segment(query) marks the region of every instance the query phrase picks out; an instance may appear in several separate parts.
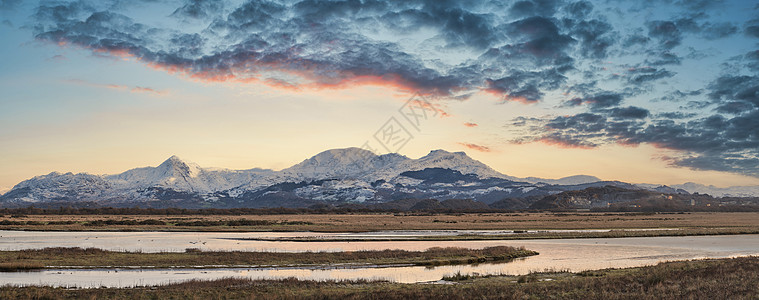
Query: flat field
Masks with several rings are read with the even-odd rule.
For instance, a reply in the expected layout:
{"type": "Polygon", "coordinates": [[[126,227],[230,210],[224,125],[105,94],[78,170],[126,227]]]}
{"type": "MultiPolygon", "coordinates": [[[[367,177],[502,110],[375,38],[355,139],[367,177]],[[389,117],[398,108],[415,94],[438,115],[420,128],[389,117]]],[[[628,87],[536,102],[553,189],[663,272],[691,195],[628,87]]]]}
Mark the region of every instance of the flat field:
{"type": "MultiPolygon", "coordinates": [[[[304,231],[327,232],[361,232],[391,230],[539,230],[562,229],[667,229],[676,228],[713,234],[748,233],[759,233],[759,212],[698,212],[676,213],[574,213],[471,213],[449,214],[399,214],[387,213],[365,214],[293,214],[271,215],[7,215],[0,217],[0,230],[104,231],[304,231]]],[[[673,231],[668,235],[679,235],[673,231]]]]}

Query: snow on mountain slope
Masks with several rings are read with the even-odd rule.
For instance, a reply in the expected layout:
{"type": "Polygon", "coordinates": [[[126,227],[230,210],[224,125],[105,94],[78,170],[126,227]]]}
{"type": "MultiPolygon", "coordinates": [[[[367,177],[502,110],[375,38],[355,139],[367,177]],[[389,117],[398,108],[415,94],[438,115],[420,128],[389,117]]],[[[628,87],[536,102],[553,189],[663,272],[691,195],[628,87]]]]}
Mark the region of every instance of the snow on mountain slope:
{"type": "Polygon", "coordinates": [[[111,184],[101,176],[82,173],[77,174],[53,172],[49,174],[34,177],[18,184],[1,197],[5,199],[11,199],[15,202],[38,202],[42,201],[67,199],[86,200],[101,196],[111,188],[111,184]]]}
{"type": "Polygon", "coordinates": [[[433,150],[427,155],[415,160],[405,162],[397,168],[402,172],[411,171],[417,171],[429,168],[441,168],[455,170],[465,174],[476,174],[480,179],[493,178],[506,178],[507,176],[494,170],[480,161],[475,160],[467,156],[465,152],[450,152],[443,150],[433,150]]]}
{"type": "MultiPolygon", "coordinates": [[[[99,202],[104,205],[130,205],[147,201],[159,205],[186,205],[190,207],[248,207],[288,205],[293,206],[327,202],[333,203],[358,202],[378,203],[400,199],[425,198],[445,199],[464,198],[490,203],[504,199],[545,195],[594,186],[612,185],[627,188],[636,188],[628,183],[602,181],[594,176],[580,175],[558,179],[518,178],[502,174],[461,152],[434,150],[422,157],[413,159],[397,154],[378,155],[359,148],[327,150],[281,171],[260,169],[236,170],[205,168],[173,156],[157,166],[132,169],[116,175],[64,174],[55,172],[23,181],[0,197],[0,204],[79,201],[99,202]]],[[[717,196],[728,195],[738,196],[759,195],[759,187],[736,187],[725,189],[689,183],[673,187],[717,196]]],[[[661,186],[639,187],[664,192],[679,190],[661,186]]]]}
{"type": "Polygon", "coordinates": [[[210,193],[225,190],[251,182],[257,177],[270,175],[274,171],[260,169],[242,170],[204,169],[194,163],[184,161],[177,156],[173,156],[156,167],[146,167],[129,170],[120,174],[107,176],[106,179],[110,181],[119,189],[142,189],[152,187],[159,187],[177,191],[199,193],[210,193]]]}
{"type": "Polygon", "coordinates": [[[347,178],[360,178],[370,174],[379,170],[396,168],[397,165],[410,159],[404,156],[397,154],[393,154],[377,155],[370,151],[354,147],[351,148],[326,150],[300,163],[281,171],[282,176],[306,179],[347,178]]]}
{"type": "Polygon", "coordinates": [[[544,183],[556,185],[575,185],[584,184],[602,181],[600,178],[594,176],[584,175],[576,175],[555,179],[549,179],[533,177],[521,178],[515,178],[511,180],[533,183],[544,183]]]}
{"type": "Polygon", "coordinates": [[[759,186],[733,186],[725,188],[721,188],[710,185],[706,185],[690,182],[682,184],[670,186],[673,188],[680,189],[693,193],[708,194],[715,197],[759,197],[759,186]]]}
{"type": "Polygon", "coordinates": [[[449,152],[442,150],[435,150],[416,160],[397,154],[377,155],[369,151],[357,148],[327,150],[279,172],[260,169],[234,170],[203,168],[194,163],[185,161],[176,156],[172,156],[157,166],[132,169],[116,175],[62,174],[56,173],[31,179],[16,186],[3,199],[26,199],[23,201],[62,200],[121,201],[142,201],[156,198],[160,194],[183,193],[184,197],[196,197],[206,199],[225,197],[236,198],[277,184],[290,182],[295,183],[328,180],[318,188],[310,185],[294,192],[299,196],[315,199],[330,198],[330,194],[340,193],[360,200],[371,198],[377,188],[392,189],[397,184],[412,186],[419,184],[421,180],[400,176],[405,172],[437,168],[454,170],[464,174],[473,174],[482,179],[507,177],[484,164],[469,157],[463,152],[449,152]],[[377,187],[370,186],[375,182],[379,182],[377,187]]]}
{"type": "Polygon", "coordinates": [[[488,178],[492,177],[501,178],[507,177],[484,164],[467,156],[464,152],[450,152],[442,150],[433,150],[429,154],[418,159],[412,159],[395,153],[378,155],[366,150],[358,148],[347,148],[345,149],[335,149],[322,152],[291,167],[281,171],[281,175],[305,179],[352,178],[358,178],[371,181],[380,180],[389,180],[406,171],[416,171],[428,168],[445,168],[459,171],[465,174],[474,174],[482,178],[488,178]]]}

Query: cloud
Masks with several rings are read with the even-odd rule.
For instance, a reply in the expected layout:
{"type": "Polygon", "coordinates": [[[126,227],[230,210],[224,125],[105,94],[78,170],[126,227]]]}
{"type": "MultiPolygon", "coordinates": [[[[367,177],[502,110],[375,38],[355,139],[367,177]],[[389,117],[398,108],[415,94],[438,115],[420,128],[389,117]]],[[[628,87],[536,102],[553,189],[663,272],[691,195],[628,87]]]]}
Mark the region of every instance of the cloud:
{"type": "Polygon", "coordinates": [[[0,11],[8,11],[15,10],[18,5],[23,1],[20,0],[0,0],[0,11]]]}
{"type": "Polygon", "coordinates": [[[476,127],[479,125],[476,123],[470,122],[466,122],[465,121],[464,126],[469,127],[476,127]]]}
{"type": "Polygon", "coordinates": [[[52,61],[64,61],[68,59],[63,55],[55,55],[45,60],[52,61]]]}
{"type": "Polygon", "coordinates": [[[659,69],[651,67],[644,67],[640,68],[632,68],[628,70],[628,74],[631,74],[628,80],[630,83],[639,84],[657,80],[665,78],[669,78],[675,76],[675,73],[665,69],[659,69]]]}
{"type": "MultiPolygon", "coordinates": [[[[731,6],[715,1],[650,0],[633,2],[615,1],[537,0],[464,2],[419,0],[405,1],[368,0],[322,1],[307,0],[237,1],[182,0],[166,3],[150,1],[79,1],[64,2],[42,1],[32,14],[30,23],[37,39],[54,45],[87,49],[96,55],[123,58],[190,79],[211,82],[233,81],[248,84],[262,84],[288,90],[349,88],[358,85],[384,86],[397,91],[462,101],[484,91],[502,102],[515,101],[550,109],[551,116],[519,119],[521,134],[514,142],[540,142],[564,147],[589,148],[615,143],[634,145],[643,143],[681,151],[672,164],[714,170],[722,160],[724,169],[745,174],[753,174],[746,163],[757,156],[750,146],[756,138],[750,133],[757,107],[759,53],[735,48],[749,37],[759,37],[759,21],[731,17],[731,6]],[[152,22],[140,12],[157,6],[172,17],[152,22]],[[697,88],[685,84],[695,75],[702,81],[697,88]],[[704,75],[695,73],[694,65],[703,64],[704,75]],[[651,7],[661,7],[654,16],[647,13],[651,7]]],[[[124,91],[159,95],[166,92],[148,87],[113,86],[124,91]]]]}
{"type": "MultiPolygon", "coordinates": [[[[509,19],[489,13],[487,4],[470,6],[432,1],[423,3],[349,2],[298,1],[291,3],[248,1],[226,13],[222,5],[212,1],[191,0],[177,8],[171,16],[183,20],[216,17],[202,33],[182,32],[173,28],[153,27],[140,23],[120,12],[98,10],[80,2],[57,5],[41,5],[35,14],[37,38],[63,45],[73,45],[90,49],[94,52],[132,58],[154,67],[200,80],[254,82],[292,88],[339,88],[359,84],[387,85],[406,91],[450,97],[483,89],[498,94],[503,100],[522,99],[528,102],[541,101],[545,91],[558,89],[565,80],[565,74],[573,69],[572,46],[578,40],[563,32],[556,20],[547,16],[556,11],[561,2],[547,1],[522,1],[512,6],[512,12],[520,15],[509,19]],[[481,54],[465,64],[438,67],[430,64],[425,56],[408,51],[396,43],[374,38],[356,30],[356,24],[371,25],[403,35],[413,34],[421,28],[435,29],[444,49],[467,48],[481,54]]],[[[573,33],[582,41],[584,55],[603,57],[611,41],[606,35],[611,25],[595,20],[576,23],[573,33]]]]}
{"type": "Polygon", "coordinates": [[[656,115],[657,118],[664,119],[683,119],[692,118],[698,116],[698,114],[694,113],[674,112],[663,112],[665,113],[660,113],[656,115]]]}
{"type": "Polygon", "coordinates": [[[531,142],[540,142],[567,147],[594,147],[607,144],[619,144],[630,145],[649,144],[656,147],[681,151],[679,155],[675,155],[669,159],[673,165],[703,170],[727,171],[752,176],[759,176],[758,162],[759,157],[759,76],[723,75],[708,85],[706,95],[716,106],[717,113],[702,117],[681,112],[656,114],[652,115],[647,109],[636,107],[597,109],[595,113],[580,113],[576,115],[515,120],[513,126],[524,128],[526,137],[515,141],[520,143],[531,142]]]}
{"type": "Polygon", "coordinates": [[[471,143],[459,143],[459,145],[461,145],[470,149],[482,152],[491,152],[491,149],[488,147],[471,143]]]}
{"type": "Polygon", "coordinates": [[[550,16],[554,14],[560,1],[550,0],[528,0],[524,1],[517,1],[508,9],[512,16],[550,16]]]}
{"type": "Polygon", "coordinates": [[[671,21],[666,21],[659,20],[647,22],[647,25],[650,37],[658,40],[661,47],[665,49],[670,49],[680,44],[682,40],[682,35],[680,31],[675,23],[671,21]]]}
{"type": "Polygon", "coordinates": [[[136,86],[130,89],[130,92],[137,93],[150,93],[160,95],[166,94],[167,92],[163,90],[156,90],[152,88],[136,86]]]}
{"type": "Polygon", "coordinates": [[[747,109],[759,109],[759,76],[724,75],[718,78],[708,86],[709,91],[708,95],[711,100],[718,105],[718,110],[729,113],[737,114],[746,113],[752,111],[747,109]],[[736,110],[730,109],[730,107],[739,107],[742,109],[736,110]]]}
{"type": "Polygon", "coordinates": [[[753,70],[754,71],[759,71],[759,50],[754,50],[756,51],[747,52],[749,53],[745,54],[745,58],[747,61],[747,67],[753,70]]]}
{"type": "Polygon", "coordinates": [[[171,16],[182,19],[188,18],[191,19],[204,19],[219,15],[223,11],[224,3],[220,1],[210,0],[187,0],[185,4],[174,11],[171,16]]]}
{"type": "Polygon", "coordinates": [[[600,59],[606,58],[608,50],[615,42],[617,38],[612,26],[607,22],[599,20],[584,20],[576,23],[572,28],[572,34],[580,40],[580,44],[579,48],[582,55],[586,57],[600,59]]]}
{"type": "Polygon", "coordinates": [[[643,108],[630,106],[631,107],[619,108],[610,109],[609,114],[612,118],[623,119],[643,119],[649,116],[650,112],[646,109],[643,108]]]}
{"type": "Polygon", "coordinates": [[[744,29],[744,33],[748,36],[752,37],[759,38],[759,25],[750,25],[752,26],[748,26],[744,29]]]}
{"type": "Polygon", "coordinates": [[[157,95],[163,95],[168,92],[164,90],[157,90],[153,88],[140,86],[130,87],[126,85],[113,84],[109,84],[95,83],[79,79],[70,79],[64,81],[69,83],[74,84],[93,87],[109,89],[123,91],[127,91],[133,93],[147,93],[157,95]]]}
{"type": "Polygon", "coordinates": [[[587,104],[591,106],[591,108],[596,109],[607,108],[617,106],[622,102],[625,96],[624,94],[615,92],[607,91],[602,91],[590,94],[583,97],[573,98],[565,102],[566,105],[571,106],[578,106],[583,104],[587,104]]]}

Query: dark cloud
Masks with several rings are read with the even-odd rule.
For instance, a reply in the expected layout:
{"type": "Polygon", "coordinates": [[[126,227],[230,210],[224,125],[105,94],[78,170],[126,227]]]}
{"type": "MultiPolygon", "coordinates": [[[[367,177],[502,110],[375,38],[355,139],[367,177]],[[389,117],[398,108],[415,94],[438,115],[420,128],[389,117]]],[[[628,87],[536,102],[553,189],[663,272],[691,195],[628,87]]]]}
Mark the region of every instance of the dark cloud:
{"type": "Polygon", "coordinates": [[[540,17],[531,17],[508,24],[507,28],[512,38],[519,40],[521,42],[514,44],[510,44],[500,48],[500,54],[506,58],[522,58],[533,59],[537,65],[560,64],[571,59],[566,52],[568,47],[575,41],[572,37],[560,33],[559,28],[551,19],[540,17]]]}
{"type": "Polygon", "coordinates": [[[8,11],[15,10],[15,8],[23,1],[19,0],[0,0],[0,11],[8,11]]]}
{"type": "Polygon", "coordinates": [[[732,35],[738,32],[738,27],[731,23],[727,22],[722,22],[716,23],[706,22],[700,23],[699,20],[705,18],[706,14],[705,13],[701,13],[683,18],[675,20],[675,23],[678,29],[683,32],[692,33],[696,34],[706,39],[711,40],[722,38],[732,35]]]}
{"type": "Polygon", "coordinates": [[[599,20],[594,20],[584,21],[577,22],[572,28],[572,36],[576,37],[580,42],[580,52],[584,57],[595,58],[606,58],[609,47],[615,44],[616,38],[612,31],[612,27],[609,23],[599,20]]]}
{"type": "MultiPolygon", "coordinates": [[[[321,1],[320,10],[316,12],[309,12],[308,16],[315,16],[309,19],[323,18],[327,16],[335,17],[336,12],[341,17],[358,14],[362,11],[368,11],[382,13],[379,18],[383,26],[388,26],[400,33],[407,33],[422,28],[442,29],[441,36],[447,41],[447,47],[470,47],[482,50],[492,46],[500,40],[500,35],[494,27],[498,25],[489,13],[474,13],[452,3],[430,1],[417,8],[409,8],[398,11],[386,11],[388,8],[384,1],[370,1],[364,2],[352,1],[353,5],[345,5],[345,2],[329,2],[321,1]],[[331,3],[328,8],[326,3],[331,3]]],[[[296,7],[305,6],[311,7],[314,5],[304,5],[306,1],[297,3],[296,7]]]]}
{"type": "MultiPolygon", "coordinates": [[[[365,82],[383,83],[431,94],[455,97],[454,92],[465,94],[484,87],[489,91],[503,94],[504,99],[541,100],[545,91],[558,89],[566,80],[565,73],[574,69],[571,45],[576,41],[568,34],[564,34],[555,19],[546,16],[556,13],[561,3],[556,1],[524,1],[513,5],[513,10],[529,16],[506,21],[496,18],[484,9],[475,12],[468,8],[488,4],[466,5],[456,2],[427,1],[400,3],[381,1],[315,1],[307,0],[285,3],[274,1],[247,1],[224,15],[224,7],[219,1],[187,0],[171,16],[181,19],[214,19],[204,31],[197,33],[184,33],[166,28],[151,28],[117,12],[99,11],[80,2],[40,6],[36,13],[38,39],[90,48],[96,52],[130,56],[153,66],[208,80],[258,80],[284,87],[333,86],[365,82]],[[424,58],[406,51],[394,43],[378,41],[354,31],[356,23],[389,29],[400,34],[410,34],[422,28],[436,29],[448,48],[463,47],[483,51],[479,58],[464,65],[450,66],[445,69],[429,67],[424,58]]],[[[610,29],[609,24],[593,21],[577,24],[575,33],[581,38],[587,56],[603,57],[610,43],[606,35],[610,29]]]]}
{"type": "Polygon", "coordinates": [[[756,130],[759,126],[759,111],[754,110],[751,114],[728,119],[718,115],[685,122],[668,119],[660,119],[649,122],[621,119],[615,120],[596,114],[581,114],[537,121],[545,125],[543,130],[534,132],[533,141],[541,141],[550,140],[577,146],[592,147],[605,144],[620,143],[629,145],[652,144],[658,147],[683,151],[683,156],[671,158],[674,165],[703,170],[713,170],[734,172],[754,176],[759,175],[756,162],[759,155],[759,135],[756,130]]]}
{"type": "Polygon", "coordinates": [[[750,25],[752,26],[748,26],[744,29],[744,33],[748,36],[752,37],[759,38],[759,25],[750,25]]]}
{"type": "Polygon", "coordinates": [[[627,70],[630,75],[628,82],[632,83],[639,84],[660,79],[672,77],[676,74],[665,69],[660,69],[649,67],[642,67],[640,68],[634,68],[627,70]]]}
{"type": "Polygon", "coordinates": [[[700,12],[706,9],[722,5],[724,4],[724,0],[682,0],[675,2],[678,6],[683,6],[692,11],[696,11],[700,12]]]}
{"type": "Polygon", "coordinates": [[[583,99],[583,102],[590,104],[594,108],[604,108],[616,106],[620,104],[624,98],[624,94],[613,92],[602,92],[589,96],[583,99]]]}
{"type": "Polygon", "coordinates": [[[670,49],[680,44],[682,40],[682,34],[675,23],[671,21],[652,21],[647,23],[648,30],[649,32],[649,36],[658,40],[660,46],[666,49],[670,49]]]}
{"type": "Polygon", "coordinates": [[[734,34],[738,32],[738,27],[730,23],[724,22],[726,23],[709,24],[703,25],[703,30],[701,34],[704,38],[712,40],[727,37],[734,34]]]}
{"type": "MultiPolygon", "coordinates": [[[[635,107],[596,109],[595,113],[582,113],[570,116],[524,119],[512,124],[526,129],[525,136],[531,137],[531,141],[552,141],[557,144],[593,147],[600,145],[618,143],[630,145],[651,144],[657,147],[681,151],[679,156],[671,158],[671,163],[675,165],[702,170],[712,170],[733,172],[753,176],[759,176],[759,108],[759,77],[735,75],[726,75],[718,78],[707,87],[709,99],[716,105],[718,113],[699,118],[697,114],[678,112],[662,113],[652,115],[647,109],[635,107]],[[726,112],[729,116],[721,115],[726,112]]],[[[677,91],[673,94],[698,96],[701,91],[685,92],[677,91]]]]}
{"type": "Polygon", "coordinates": [[[652,56],[652,59],[646,60],[646,64],[654,66],[673,65],[680,65],[683,59],[677,55],[667,51],[662,51],[664,52],[659,52],[649,53],[650,56],[652,56]]]}
{"type": "Polygon", "coordinates": [[[650,112],[646,109],[643,108],[630,106],[631,107],[619,108],[610,109],[609,114],[612,118],[623,119],[643,119],[649,116],[650,112]]]}
{"type": "Polygon", "coordinates": [[[748,62],[747,61],[747,66],[748,68],[753,70],[754,71],[759,71],[759,50],[754,50],[756,51],[747,52],[749,53],[745,54],[745,58],[748,62]]]}
{"type": "Polygon", "coordinates": [[[701,95],[704,91],[700,89],[701,90],[686,91],[684,92],[679,90],[675,90],[667,93],[663,96],[659,98],[652,100],[655,101],[679,102],[689,99],[690,97],[697,96],[701,95]]]}
{"type": "Polygon", "coordinates": [[[674,112],[666,112],[664,113],[660,113],[656,115],[657,118],[666,119],[683,119],[692,118],[698,116],[698,114],[694,113],[674,112]]]}
{"type": "Polygon", "coordinates": [[[181,7],[176,9],[172,14],[173,17],[182,18],[203,19],[212,17],[216,16],[222,12],[224,7],[223,2],[214,0],[187,0],[185,4],[181,7]]]}
{"type": "MultiPolygon", "coordinates": [[[[490,92],[505,101],[539,102],[549,95],[567,93],[562,105],[553,108],[585,111],[575,115],[517,120],[514,126],[525,130],[521,141],[538,141],[571,147],[593,147],[610,143],[637,144],[645,143],[681,151],[682,156],[674,159],[673,164],[703,169],[726,170],[755,175],[757,152],[757,133],[759,80],[755,73],[759,68],[759,51],[747,52],[729,62],[730,68],[708,74],[714,78],[703,90],[689,91],[689,87],[660,85],[664,79],[682,75],[695,59],[718,57],[690,42],[692,38],[712,40],[734,35],[739,31],[738,20],[715,18],[711,11],[725,6],[712,1],[643,0],[623,5],[637,12],[668,6],[651,21],[641,20],[630,28],[603,2],[565,0],[491,1],[473,2],[425,0],[400,1],[368,0],[317,1],[313,0],[224,2],[205,0],[181,0],[168,10],[175,22],[190,22],[194,25],[209,24],[204,29],[168,28],[162,22],[143,24],[133,8],[170,4],[145,1],[67,1],[65,2],[43,1],[32,16],[32,27],[38,40],[90,49],[94,55],[128,57],[153,67],[201,80],[257,82],[288,89],[345,87],[355,84],[385,84],[400,90],[463,100],[480,91],[490,92]],[[644,101],[676,101],[683,111],[658,113],[644,101]],[[422,39],[419,45],[408,45],[407,39],[422,39]]],[[[759,37],[755,19],[739,26],[747,36],[759,37]]],[[[1,7],[18,5],[19,1],[2,1],[1,7]]],[[[135,92],[151,92],[150,88],[134,88],[135,92]]]]}
{"type": "Polygon", "coordinates": [[[510,98],[517,98],[522,101],[531,102],[537,101],[541,99],[543,95],[542,90],[553,90],[557,89],[565,82],[566,78],[562,73],[554,69],[550,69],[545,71],[535,72],[516,71],[509,76],[494,80],[487,80],[487,90],[500,94],[504,94],[510,98]]]}
{"type": "Polygon", "coordinates": [[[622,43],[625,48],[630,47],[638,45],[646,45],[651,39],[647,36],[642,34],[636,33],[635,33],[626,37],[622,43]]]}
{"type": "Polygon", "coordinates": [[[584,19],[589,16],[593,9],[593,4],[588,1],[579,1],[572,3],[568,4],[565,8],[565,10],[572,18],[577,19],[584,19]]]}
{"type": "Polygon", "coordinates": [[[509,10],[512,16],[516,17],[543,16],[552,16],[556,11],[558,5],[560,1],[550,0],[525,0],[521,1],[517,1],[511,6],[509,10]]]}
{"type": "Polygon", "coordinates": [[[726,75],[718,78],[708,86],[709,91],[708,95],[710,99],[719,105],[719,109],[724,112],[737,113],[744,113],[748,111],[742,110],[736,108],[743,108],[752,107],[759,110],[759,76],[738,76],[726,75]]]}

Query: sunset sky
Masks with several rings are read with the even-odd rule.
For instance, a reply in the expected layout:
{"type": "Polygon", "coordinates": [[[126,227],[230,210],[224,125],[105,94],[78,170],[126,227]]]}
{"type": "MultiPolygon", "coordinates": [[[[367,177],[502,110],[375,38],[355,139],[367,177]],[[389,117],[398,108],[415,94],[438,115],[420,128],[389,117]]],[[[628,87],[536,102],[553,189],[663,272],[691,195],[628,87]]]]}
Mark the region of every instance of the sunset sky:
{"type": "Polygon", "coordinates": [[[669,0],[623,1],[382,1],[257,1],[151,0],[43,1],[0,0],[0,193],[27,178],[55,171],[111,174],[142,166],[157,165],[173,154],[206,167],[285,169],[325,149],[368,146],[381,152],[395,151],[415,159],[434,149],[461,151],[509,176],[556,178],[579,174],[636,183],[680,184],[688,181],[719,186],[759,184],[759,6],[756,1],[669,0]],[[410,138],[406,143],[383,146],[377,136],[390,124],[401,126],[410,138]],[[427,116],[420,120],[407,118],[410,104],[427,116]]]}

